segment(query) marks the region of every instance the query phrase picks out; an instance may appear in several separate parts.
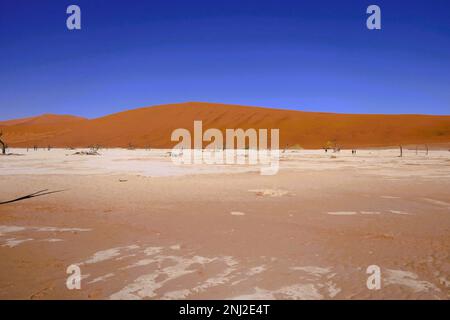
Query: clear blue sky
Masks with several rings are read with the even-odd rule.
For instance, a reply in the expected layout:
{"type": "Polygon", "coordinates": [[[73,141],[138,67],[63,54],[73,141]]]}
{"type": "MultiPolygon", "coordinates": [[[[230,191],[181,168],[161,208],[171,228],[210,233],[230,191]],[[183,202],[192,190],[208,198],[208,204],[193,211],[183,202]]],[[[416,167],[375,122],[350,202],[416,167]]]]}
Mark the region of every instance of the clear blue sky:
{"type": "Polygon", "coordinates": [[[355,113],[409,113],[450,114],[450,0],[423,1],[381,0],[306,1],[268,0],[157,0],[152,1],[98,0],[0,0],[0,120],[46,113],[75,114],[91,118],[141,106],[188,101],[218,102],[304,110],[355,113]],[[382,31],[369,31],[366,27],[366,7],[371,4],[380,5],[382,12],[382,31]],[[80,5],[82,13],[82,31],[69,31],[66,27],[66,7],[71,4],[80,5]]]}

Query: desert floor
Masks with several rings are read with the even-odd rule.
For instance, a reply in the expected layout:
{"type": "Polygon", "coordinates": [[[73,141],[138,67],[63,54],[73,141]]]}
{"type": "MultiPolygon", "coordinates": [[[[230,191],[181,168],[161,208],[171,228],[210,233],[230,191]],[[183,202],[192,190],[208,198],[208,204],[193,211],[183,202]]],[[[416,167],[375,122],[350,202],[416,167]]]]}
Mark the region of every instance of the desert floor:
{"type": "Polygon", "coordinates": [[[166,150],[101,150],[98,156],[73,155],[73,150],[33,150],[13,149],[14,155],[0,157],[0,203],[44,189],[60,192],[0,205],[0,299],[247,299],[450,299],[450,151],[423,151],[405,150],[402,158],[398,157],[398,150],[365,150],[353,155],[347,149],[335,154],[308,150],[288,151],[282,155],[278,175],[260,176],[259,167],[240,165],[210,166],[206,165],[174,166],[166,150]],[[77,263],[83,274],[80,291],[66,288],[67,267],[77,263]],[[369,276],[365,270],[371,265],[380,266],[382,283],[380,290],[369,290],[365,284],[369,276]]]}

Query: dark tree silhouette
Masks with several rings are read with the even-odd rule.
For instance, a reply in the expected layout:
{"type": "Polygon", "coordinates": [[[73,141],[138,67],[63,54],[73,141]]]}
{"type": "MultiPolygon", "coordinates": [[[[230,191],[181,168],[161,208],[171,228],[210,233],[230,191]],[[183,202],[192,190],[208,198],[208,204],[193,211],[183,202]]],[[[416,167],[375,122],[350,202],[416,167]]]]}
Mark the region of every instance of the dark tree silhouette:
{"type": "MultiPolygon", "coordinates": [[[[0,143],[2,148],[2,154],[6,154],[6,150],[7,146],[5,142],[4,141],[0,139],[0,143]]],[[[2,131],[0,131],[0,138],[3,134],[2,131]]]]}

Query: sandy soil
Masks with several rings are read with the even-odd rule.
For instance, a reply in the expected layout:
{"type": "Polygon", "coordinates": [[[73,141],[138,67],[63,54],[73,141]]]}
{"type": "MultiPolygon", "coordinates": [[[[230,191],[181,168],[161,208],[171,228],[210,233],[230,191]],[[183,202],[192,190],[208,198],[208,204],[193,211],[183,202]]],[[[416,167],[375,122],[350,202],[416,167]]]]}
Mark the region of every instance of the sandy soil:
{"type": "Polygon", "coordinates": [[[403,158],[398,158],[398,150],[362,150],[355,156],[345,150],[335,154],[306,150],[284,152],[279,173],[273,176],[260,176],[259,167],[237,166],[173,166],[166,150],[100,150],[101,156],[75,156],[72,150],[30,151],[16,149],[11,151],[21,155],[0,157],[0,201],[9,200],[44,189],[64,191],[0,206],[0,299],[241,299],[450,299],[450,151],[432,151],[427,155],[406,150],[403,158]],[[81,290],[68,290],[66,269],[71,263],[80,266],[83,276],[81,290]],[[382,286],[380,290],[369,290],[366,286],[368,265],[378,265],[381,269],[382,286]]]}

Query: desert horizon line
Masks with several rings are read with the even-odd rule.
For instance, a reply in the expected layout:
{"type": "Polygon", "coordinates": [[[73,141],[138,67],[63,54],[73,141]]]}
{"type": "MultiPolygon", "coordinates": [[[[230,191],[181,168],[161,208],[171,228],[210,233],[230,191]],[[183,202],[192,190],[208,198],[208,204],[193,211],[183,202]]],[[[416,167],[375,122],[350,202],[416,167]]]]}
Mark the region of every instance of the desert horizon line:
{"type": "Polygon", "coordinates": [[[280,145],[299,145],[303,148],[320,148],[329,141],[338,141],[341,146],[361,147],[366,146],[384,146],[431,143],[450,143],[450,116],[413,115],[346,114],[289,110],[214,103],[187,102],[175,104],[166,104],[132,109],[97,118],[91,119],[68,115],[64,116],[52,115],[25,118],[7,121],[0,121],[0,125],[9,146],[13,147],[45,144],[53,147],[99,145],[111,147],[129,145],[140,147],[151,146],[155,148],[173,147],[174,143],[169,139],[173,130],[180,128],[192,129],[192,125],[196,120],[204,122],[205,128],[230,129],[280,129],[280,145]]]}
{"type": "Polygon", "coordinates": [[[205,101],[182,101],[184,102],[165,103],[133,107],[95,117],[88,117],[76,114],[68,113],[60,113],[44,112],[39,114],[15,117],[6,119],[0,118],[0,123],[9,121],[48,116],[67,116],[80,118],[86,120],[94,120],[130,111],[156,107],[168,107],[173,106],[198,104],[201,105],[211,105],[236,107],[253,108],[295,112],[307,113],[328,114],[345,115],[392,116],[428,116],[435,117],[450,116],[450,114],[438,114],[416,113],[374,113],[370,112],[366,113],[357,112],[353,113],[329,111],[317,111],[309,109],[292,109],[280,107],[249,105],[234,103],[211,102],[205,101]]]}

